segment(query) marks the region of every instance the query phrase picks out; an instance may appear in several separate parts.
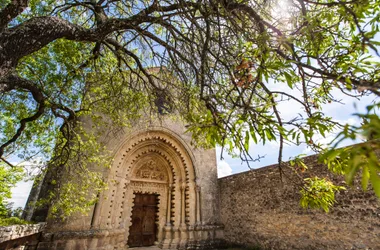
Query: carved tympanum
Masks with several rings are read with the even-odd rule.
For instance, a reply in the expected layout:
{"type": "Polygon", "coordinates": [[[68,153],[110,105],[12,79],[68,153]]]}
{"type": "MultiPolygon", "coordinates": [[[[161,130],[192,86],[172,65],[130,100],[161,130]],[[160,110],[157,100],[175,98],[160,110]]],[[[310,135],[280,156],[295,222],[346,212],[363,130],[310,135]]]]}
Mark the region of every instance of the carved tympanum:
{"type": "Polygon", "coordinates": [[[145,179],[159,181],[168,181],[167,172],[165,168],[165,167],[153,160],[148,160],[148,161],[142,164],[137,170],[134,177],[137,179],[145,179]]]}

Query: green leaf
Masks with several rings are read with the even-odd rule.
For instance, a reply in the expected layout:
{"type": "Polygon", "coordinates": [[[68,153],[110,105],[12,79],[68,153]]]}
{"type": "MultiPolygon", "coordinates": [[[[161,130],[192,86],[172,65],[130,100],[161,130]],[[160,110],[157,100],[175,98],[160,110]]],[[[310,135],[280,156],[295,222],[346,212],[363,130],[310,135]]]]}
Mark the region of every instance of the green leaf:
{"type": "Polygon", "coordinates": [[[249,149],[249,145],[250,135],[249,131],[246,131],[245,134],[245,138],[244,147],[247,152],[249,149]]]}
{"type": "Polygon", "coordinates": [[[375,166],[371,166],[370,169],[370,180],[374,190],[375,194],[380,198],[380,178],[377,173],[375,166]]]}
{"type": "Polygon", "coordinates": [[[349,163],[348,170],[346,173],[346,180],[348,184],[352,184],[355,175],[358,170],[360,162],[360,155],[355,154],[352,158],[349,163]]]}
{"type": "Polygon", "coordinates": [[[255,144],[257,144],[258,141],[254,127],[252,125],[248,126],[250,127],[250,134],[255,144]]]}
{"type": "Polygon", "coordinates": [[[370,177],[370,173],[368,168],[365,164],[363,167],[362,178],[362,183],[361,183],[363,190],[367,190],[369,178],[370,177]]]}
{"type": "Polygon", "coordinates": [[[286,81],[288,85],[292,90],[293,87],[292,78],[290,74],[285,71],[284,73],[286,80],[286,81]]]}

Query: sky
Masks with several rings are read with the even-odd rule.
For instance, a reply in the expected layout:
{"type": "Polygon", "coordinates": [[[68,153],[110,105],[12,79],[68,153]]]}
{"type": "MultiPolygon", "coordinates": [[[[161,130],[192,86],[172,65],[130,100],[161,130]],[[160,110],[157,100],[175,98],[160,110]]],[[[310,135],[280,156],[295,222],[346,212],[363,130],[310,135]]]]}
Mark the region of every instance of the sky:
{"type": "MultiPolygon", "coordinates": [[[[322,111],[328,116],[330,116],[339,121],[345,124],[347,123],[351,125],[360,125],[361,121],[357,117],[353,115],[355,113],[366,112],[366,106],[372,103],[375,97],[371,96],[362,98],[360,101],[353,98],[349,98],[337,92],[335,96],[342,100],[342,103],[333,103],[322,106],[322,111]]],[[[254,169],[259,168],[277,163],[279,146],[278,142],[272,141],[267,143],[264,145],[250,145],[250,149],[249,151],[252,156],[258,156],[256,155],[265,156],[258,162],[250,163],[250,167],[254,169]]],[[[219,178],[230,175],[250,170],[246,163],[243,162],[239,159],[234,158],[225,153],[223,155],[224,159],[220,160],[221,148],[217,148],[218,176],[219,178]]],[[[314,154],[314,152],[304,144],[299,146],[291,145],[284,145],[283,157],[283,161],[287,161],[291,158],[301,154],[310,155],[314,154]]],[[[284,103],[280,105],[280,112],[285,116],[291,116],[298,111],[297,110],[293,103],[284,103]]],[[[320,137],[318,141],[326,145],[336,137],[331,133],[324,138],[320,137]]],[[[360,139],[355,141],[350,141],[348,140],[341,143],[340,146],[348,145],[361,142],[360,139]]]]}
{"type": "MultiPolygon", "coordinates": [[[[375,96],[372,95],[363,97],[359,100],[348,96],[337,90],[333,90],[331,93],[334,98],[341,101],[322,105],[320,110],[327,116],[332,117],[335,121],[339,121],[341,124],[360,125],[361,121],[353,114],[358,113],[366,113],[366,107],[374,102],[375,96]]],[[[250,149],[249,151],[252,156],[266,156],[258,162],[250,164],[250,167],[254,169],[276,164],[278,159],[278,155],[279,143],[272,141],[264,145],[250,145],[250,149]]],[[[241,162],[241,160],[231,157],[227,153],[223,153],[223,159],[220,158],[221,154],[221,148],[216,148],[217,152],[218,178],[221,178],[230,175],[250,170],[246,163],[241,162]]],[[[310,155],[314,154],[314,152],[304,144],[299,146],[291,145],[284,145],[283,152],[283,161],[287,161],[291,158],[301,154],[310,155]]],[[[283,117],[292,118],[298,112],[300,112],[301,107],[294,102],[285,102],[278,105],[278,107],[280,112],[283,117]]],[[[271,82],[272,90],[274,89],[292,94],[296,96],[298,94],[289,93],[290,89],[284,84],[281,85],[271,82]]],[[[319,138],[319,142],[326,145],[332,141],[335,137],[336,133],[326,134],[326,138],[319,138]]],[[[341,147],[361,142],[361,140],[351,141],[347,140],[338,145],[341,147]]],[[[380,57],[371,49],[368,53],[373,56],[371,60],[380,61],[380,57]]],[[[380,33],[376,33],[374,40],[380,41],[380,33]]],[[[380,46],[375,47],[380,51],[380,46]]],[[[376,99],[377,103],[380,100],[376,99]]]]}
{"type": "MultiPolygon", "coordinates": [[[[374,96],[364,97],[359,100],[348,97],[339,91],[334,91],[333,96],[342,102],[322,105],[322,112],[343,124],[347,123],[351,125],[359,125],[361,121],[352,114],[356,113],[363,113],[367,110],[365,108],[374,100],[374,96]]],[[[270,165],[277,163],[279,143],[272,141],[262,145],[255,145],[251,144],[249,152],[253,156],[265,156],[256,162],[250,164],[251,168],[255,169],[270,165]]],[[[247,164],[236,158],[232,157],[226,153],[223,154],[224,159],[220,159],[221,153],[221,147],[216,147],[218,175],[219,178],[249,170],[247,164]]],[[[14,208],[19,207],[24,207],[33,183],[32,181],[21,181],[12,190],[12,197],[9,202],[14,202],[14,208]]],[[[299,146],[291,145],[285,145],[283,151],[283,161],[287,161],[291,158],[301,154],[310,155],[314,153],[305,144],[299,146]]],[[[301,107],[292,102],[283,102],[278,107],[283,117],[293,118],[296,113],[301,111],[301,107]]],[[[319,138],[319,142],[327,144],[334,138],[334,134],[330,134],[323,138],[319,138]]],[[[278,90],[288,91],[287,86],[279,85],[271,85],[278,90]]],[[[355,141],[345,141],[339,146],[343,146],[360,142],[360,140],[355,141]]],[[[380,40],[380,34],[376,34],[375,40],[380,40]]],[[[34,165],[29,162],[24,162],[23,165],[34,165]]],[[[280,6],[279,11],[282,12],[285,6],[280,6]]],[[[370,54],[376,57],[372,50],[370,54]]],[[[286,5],[286,1],[279,2],[286,5]]]]}
{"type": "MultiPolygon", "coordinates": [[[[365,112],[365,107],[370,104],[374,99],[374,97],[364,97],[359,101],[355,99],[347,97],[336,91],[335,96],[342,100],[342,103],[333,103],[323,106],[322,109],[327,115],[332,117],[336,120],[353,125],[359,125],[361,121],[352,114],[359,112],[365,112]]],[[[258,162],[252,163],[251,167],[255,169],[277,163],[279,143],[272,141],[262,145],[250,145],[250,152],[252,156],[265,156],[258,162]]],[[[223,155],[224,159],[220,160],[221,148],[217,146],[216,150],[217,160],[218,176],[219,178],[242,172],[249,170],[247,164],[236,158],[232,157],[225,152],[223,155]]],[[[32,181],[20,181],[12,190],[13,197],[9,200],[14,203],[14,208],[19,207],[24,207],[33,183],[32,181]]],[[[305,145],[298,146],[292,145],[284,145],[283,160],[286,161],[291,157],[301,154],[309,155],[314,153],[305,145]]],[[[283,103],[279,106],[281,114],[285,116],[291,117],[298,111],[294,103],[288,102],[290,103],[283,103]]],[[[320,138],[320,142],[327,143],[333,139],[335,135],[331,134],[324,138],[320,138]]],[[[340,146],[348,145],[356,142],[346,141],[340,146]]],[[[22,164],[29,166],[29,170],[33,164],[29,162],[25,162],[22,164]]]]}
{"type": "MultiPolygon", "coordinates": [[[[24,208],[29,195],[31,189],[33,185],[33,181],[28,180],[30,181],[22,181],[18,182],[16,186],[12,189],[12,197],[9,201],[9,202],[13,202],[13,208],[17,208],[20,207],[24,208]]],[[[28,176],[32,176],[39,172],[39,168],[38,170],[39,164],[32,162],[27,161],[19,162],[14,161],[10,162],[14,165],[17,165],[24,166],[28,175],[28,176]]]]}

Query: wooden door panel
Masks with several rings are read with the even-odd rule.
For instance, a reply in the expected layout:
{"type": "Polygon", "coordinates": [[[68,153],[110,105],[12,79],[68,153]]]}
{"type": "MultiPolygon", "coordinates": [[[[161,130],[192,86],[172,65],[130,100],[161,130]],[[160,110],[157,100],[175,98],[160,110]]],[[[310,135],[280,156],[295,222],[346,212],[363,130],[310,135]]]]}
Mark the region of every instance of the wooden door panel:
{"type": "Polygon", "coordinates": [[[136,194],[134,202],[134,206],[132,210],[132,224],[129,230],[129,234],[128,243],[129,247],[149,246],[154,245],[156,238],[156,215],[157,199],[156,195],[152,194],[136,194]]]}
{"type": "Polygon", "coordinates": [[[142,233],[145,234],[153,234],[155,231],[155,221],[156,211],[155,207],[147,207],[146,206],[145,211],[142,228],[142,233]]]}

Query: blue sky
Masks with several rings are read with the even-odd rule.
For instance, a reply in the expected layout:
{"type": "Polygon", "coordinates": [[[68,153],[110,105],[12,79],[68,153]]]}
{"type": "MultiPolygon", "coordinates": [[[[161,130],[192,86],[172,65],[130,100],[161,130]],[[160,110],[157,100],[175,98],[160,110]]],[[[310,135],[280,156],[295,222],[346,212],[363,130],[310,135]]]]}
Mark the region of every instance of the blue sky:
{"type": "MultiPolygon", "coordinates": [[[[353,114],[358,113],[366,113],[366,107],[375,101],[376,96],[372,95],[363,97],[359,100],[355,98],[347,96],[338,90],[333,90],[331,94],[335,99],[341,101],[322,105],[320,110],[327,116],[332,117],[335,121],[339,121],[343,124],[360,125],[361,121],[353,114]]],[[[251,168],[259,168],[277,163],[278,157],[278,151],[279,143],[271,141],[265,145],[251,145],[249,153],[253,156],[266,156],[258,162],[250,164],[251,168]]],[[[220,159],[220,155],[221,149],[217,147],[218,176],[222,177],[250,170],[249,167],[239,159],[233,158],[226,153],[223,154],[223,160],[220,159]]],[[[283,153],[283,161],[287,161],[292,157],[302,154],[311,155],[315,153],[305,146],[304,144],[299,146],[292,145],[284,146],[283,153]]],[[[282,116],[289,119],[299,112],[300,113],[304,113],[301,106],[295,102],[288,101],[280,104],[278,107],[282,116]]],[[[273,90],[279,90],[296,96],[300,93],[294,93],[283,83],[274,83],[270,81],[269,87],[270,85],[273,90]]],[[[324,138],[319,138],[319,141],[324,144],[327,144],[335,138],[335,134],[331,133],[324,138]]],[[[347,140],[342,142],[339,146],[345,146],[361,142],[360,140],[352,141],[347,140]]],[[[372,60],[380,61],[380,57],[370,48],[369,54],[372,56],[372,60]]],[[[380,39],[380,33],[375,35],[374,40],[379,41],[380,39]]],[[[380,46],[375,47],[380,51],[380,46]]],[[[376,102],[380,101],[377,97],[376,102]]]]}
{"type": "MultiPolygon", "coordinates": [[[[365,107],[370,104],[374,100],[373,96],[363,98],[359,101],[353,98],[350,98],[338,92],[334,95],[343,101],[340,103],[335,103],[327,104],[322,107],[323,112],[337,120],[345,123],[356,124],[360,124],[360,121],[352,114],[359,112],[365,112],[365,107]]],[[[277,163],[278,153],[278,143],[273,141],[262,145],[251,145],[250,152],[253,156],[266,156],[259,161],[251,164],[251,168],[258,168],[277,163]]],[[[240,159],[233,158],[225,152],[223,155],[225,160],[220,160],[221,147],[216,148],[217,153],[218,171],[218,176],[221,177],[246,171],[250,170],[249,169],[246,163],[242,163],[240,159]]],[[[22,181],[12,190],[13,196],[10,201],[14,203],[14,207],[24,207],[26,201],[32,185],[32,181],[26,182],[22,181]]],[[[285,145],[283,155],[284,155],[283,160],[286,161],[291,157],[301,154],[313,154],[313,152],[304,145],[299,146],[289,145],[285,145]]],[[[282,103],[280,107],[281,113],[285,116],[291,116],[298,112],[297,106],[290,102],[288,103],[282,103]]],[[[326,139],[320,138],[320,141],[326,143],[334,137],[331,133],[326,139]]],[[[351,141],[346,141],[341,146],[355,143],[351,141]]],[[[30,163],[23,163],[26,165],[34,165],[30,163]]]]}
{"type": "MultiPolygon", "coordinates": [[[[322,107],[322,111],[328,116],[331,116],[335,120],[353,125],[359,125],[361,121],[352,114],[357,113],[362,113],[366,112],[366,106],[372,103],[375,97],[371,96],[364,97],[360,100],[348,97],[338,92],[336,92],[335,96],[342,100],[341,103],[335,103],[327,104],[322,107]]],[[[251,168],[259,168],[277,163],[278,155],[278,148],[279,144],[273,141],[267,143],[264,145],[251,145],[250,150],[251,155],[254,156],[260,155],[261,156],[266,156],[258,162],[251,163],[251,168]]],[[[220,155],[221,149],[217,147],[218,176],[221,177],[242,172],[249,170],[248,166],[239,159],[233,158],[226,153],[223,154],[224,160],[220,160],[220,155]]],[[[299,146],[291,145],[284,146],[283,156],[283,160],[286,161],[290,158],[302,154],[310,155],[315,153],[303,144],[299,146]]],[[[284,103],[279,107],[284,116],[290,116],[298,112],[297,107],[294,103],[284,103]]],[[[321,136],[318,141],[326,145],[334,138],[334,134],[332,133],[323,138],[321,136]]],[[[355,141],[345,141],[339,146],[342,146],[360,142],[360,140],[355,141]]]]}
{"type": "MultiPolygon", "coordinates": [[[[361,121],[352,114],[357,113],[362,113],[366,112],[366,106],[370,105],[374,99],[374,96],[370,96],[364,97],[359,100],[347,96],[337,90],[331,94],[337,99],[342,101],[339,103],[333,103],[322,105],[322,112],[336,120],[342,123],[348,123],[352,125],[359,125],[361,121]]],[[[266,156],[259,161],[251,164],[251,168],[258,168],[277,163],[278,155],[278,142],[267,142],[265,145],[251,145],[250,150],[250,155],[255,156],[266,156]]],[[[240,159],[233,158],[226,153],[223,154],[224,160],[220,159],[221,148],[216,148],[217,154],[218,176],[222,177],[246,171],[250,170],[249,169],[246,163],[242,163],[240,159]]],[[[33,184],[31,181],[26,182],[22,181],[14,188],[12,190],[13,197],[9,200],[14,203],[14,207],[24,207],[31,188],[33,184]]],[[[283,153],[283,160],[286,161],[290,158],[302,154],[310,155],[314,153],[305,145],[303,144],[299,146],[291,145],[284,146],[283,153]]],[[[292,118],[298,112],[303,113],[300,106],[293,102],[283,102],[278,106],[281,113],[284,117],[292,118]]],[[[286,92],[291,91],[284,83],[277,84],[269,84],[273,87],[286,92]]],[[[334,138],[334,134],[330,134],[323,138],[319,138],[319,142],[326,144],[334,138]]],[[[360,142],[360,140],[355,141],[345,141],[339,146],[342,146],[360,142]]],[[[373,51],[369,51],[375,60],[380,60],[378,56],[373,51]]],[[[376,34],[374,40],[380,41],[380,34],[376,34]]],[[[28,162],[27,161],[24,165],[34,165],[28,162]]],[[[283,10],[281,6],[280,11],[283,10]]]]}

